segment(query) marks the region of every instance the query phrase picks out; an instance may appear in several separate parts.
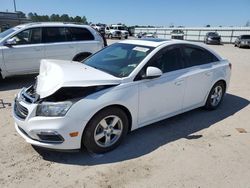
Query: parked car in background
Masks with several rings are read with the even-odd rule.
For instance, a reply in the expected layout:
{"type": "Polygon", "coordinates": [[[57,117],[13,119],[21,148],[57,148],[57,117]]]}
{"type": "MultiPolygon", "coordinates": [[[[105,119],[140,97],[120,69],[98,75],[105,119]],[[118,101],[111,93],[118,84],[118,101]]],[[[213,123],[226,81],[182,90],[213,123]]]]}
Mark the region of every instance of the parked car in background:
{"type": "Polygon", "coordinates": [[[138,38],[142,38],[145,34],[146,36],[146,32],[140,32],[135,36],[138,38]]]}
{"type": "Polygon", "coordinates": [[[184,40],[184,31],[182,30],[176,29],[172,31],[171,34],[171,38],[173,39],[184,40]]]}
{"type": "Polygon", "coordinates": [[[107,47],[87,59],[82,63],[58,60],[42,60],[40,71],[36,84],[19,92],[14,102],[13,115],[17,132],[29,143],[42,147],[54,149],[79,149],[84,146],[90,151],[96,153],[108,152],[118,146],[125,137],[128,132],[160,120],[203,106],[209,110],[216,109],[221,103],[229,84],[231,69],[231,65],[228,61],[223,59],[216,53],[202,45],[185,41],[150,39],[143,39],[139,40],[125,40],[107,47]]]}
{"type": "Polygon", "coordinates": [[[104,34],[105,34],[105,25],[103,24],[91,24],[90,26],[99,32],[99,33],[104,34]]]}
{"type": "Polygon", "coordinates": [[[156,32],[152,33],[153,32],[147,32],[149,33],[145,32],[143,33],[141,32],[137,34],[137,38],[157,38],[157,36],[156,32]]]}
{"type": "Polygon", "coordinates": [[[114,24],[112,24],[110,28],[117,30],[119,30],[120,31],[123,38],[128,39],[129,33],[127,29],[124,25],[114,24]]]}
{"type": "Polygon", "coordinates": [[[106,26],[105,31],[105,33],[106,37],[111,39],[114,38],[122,39],[122,32],[120,30],[116,29],[112,28],[114,27],[106,26]]]}
{"type": "Polygon", "coordinates": [[[240,36],[236,38],[234,45],[235,46],[240,47],[238,48],[245,47],[250,47],[250,35],[240,35],[240,36]]]}
{"type": "Polygon", "coordinates": [[[216,32],[210,32],[206,33],[206,34],[204,38],[204,43],[209,44],[221,44],[221,36],[216,32]]]}
{"type": "Polygon", "coordinates": [[[3,78],[16,75],[29,74],[38,73],[41,59],[57,59],[66,60],[81,61],[90,55],[98,51],[104,47],[104,43],[101,35],[89,26],[82,25],[50,22],[51,23],[32,23],[20,25],[0,33],[0,74],[3,78]]]}

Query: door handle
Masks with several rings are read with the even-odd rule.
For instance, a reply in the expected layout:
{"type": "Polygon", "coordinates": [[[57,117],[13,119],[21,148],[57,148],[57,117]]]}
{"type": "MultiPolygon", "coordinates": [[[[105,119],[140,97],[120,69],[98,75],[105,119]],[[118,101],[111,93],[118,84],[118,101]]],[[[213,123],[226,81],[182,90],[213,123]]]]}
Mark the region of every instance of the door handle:
{"type": "Polygon", "coordinates": [[[183,80],[179,80],[175,82],[175,85],[179,86],[183,84],[182,83],[185,81],[183,80]]]}

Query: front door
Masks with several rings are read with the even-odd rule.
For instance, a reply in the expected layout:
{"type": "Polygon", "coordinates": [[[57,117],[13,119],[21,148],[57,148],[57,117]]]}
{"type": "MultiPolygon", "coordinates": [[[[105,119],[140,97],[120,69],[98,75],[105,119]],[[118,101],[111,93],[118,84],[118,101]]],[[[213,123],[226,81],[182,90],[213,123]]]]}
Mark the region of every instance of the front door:
{"type": "MultiPolygon", "coordinates": [[[[139,125],[146,124],[152,121],[158,120],[171,115],[177,113],[182,110],[182,104],[185,90],[186,78],[184,77],[185,73],[182,68],[183,68],[183,64],[181,56],[180,49],[178,45],[174,45],[165,48],[155,55],[143,69],[145,69],[149,66],[153,66],[158,68],[162,70],[163,74],[162,76],[157,78],[144,80],[143,79],[139,81],[139,115],[138,120],[139,125]]],[[[142,70],[143,72],[146,70],[142,70]]]]}
{"type": "Polygon", "coordinates": [[[40,60],[44,58],[44,44],[42,44],[41,39],[42,35],[41,34],[41,28],[30,28],[32,29],[27,29],[22,31],[11,38],[15,38],[16,44],[9,46],[5,46],[3,49],[3,57],[7,72],[19,74],[20,73],[28,73],[39,72],[40,60]]]}

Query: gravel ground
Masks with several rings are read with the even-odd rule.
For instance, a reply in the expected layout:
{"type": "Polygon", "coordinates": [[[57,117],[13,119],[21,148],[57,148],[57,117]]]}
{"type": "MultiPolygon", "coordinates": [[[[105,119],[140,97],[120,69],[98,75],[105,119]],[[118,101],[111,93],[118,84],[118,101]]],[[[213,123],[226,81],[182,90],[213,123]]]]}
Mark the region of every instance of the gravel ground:
{"type": "MultiPolygon", "coordinates": [[[[209,46],[233,63],[231,84],[224,102],[218,110],[209,112],[202,109],[197,109],[137,130],[128,135],[126,140],[120,147],[113,151],[103,155],[94,155],[86,152],[64,153],[35,148],[25,142],[15,131],[11,114],[11,107],[6,104],[4,108],[0,103],[0,187],[42,187],[168,187],[233,187],[250,188],[250,120],[249,116],[250,112],[249,102],[250,96],[250,49],[242,49],[236,48],[231,45],[209,46]],[[248,133],[239,133],[235,128],[242,128],[248,133]]],[[[31,84],[34,76],[25,76],[5,80],[0,86],[0,98],[6,103],[12,103],[15,94],[23,87],[31,84]]]]}

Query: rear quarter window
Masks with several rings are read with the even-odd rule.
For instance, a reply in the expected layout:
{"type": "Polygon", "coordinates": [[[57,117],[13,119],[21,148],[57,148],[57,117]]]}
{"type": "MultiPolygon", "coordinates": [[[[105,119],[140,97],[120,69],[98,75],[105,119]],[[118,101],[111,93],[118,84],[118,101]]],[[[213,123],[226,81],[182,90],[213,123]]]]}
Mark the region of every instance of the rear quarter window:
{"type": "MultiPolygon", "coordinates": [[[[73,27],[72,27],[68,28],[68,29],[70,33],[70,40],[73,41],[82,41],[93,40],[95,39],[92,33],[86,28],[79,28],[75,27],[75,28],[73,27]]],[[[69,38],[69,35],[68,36],[69,38]]]]}

